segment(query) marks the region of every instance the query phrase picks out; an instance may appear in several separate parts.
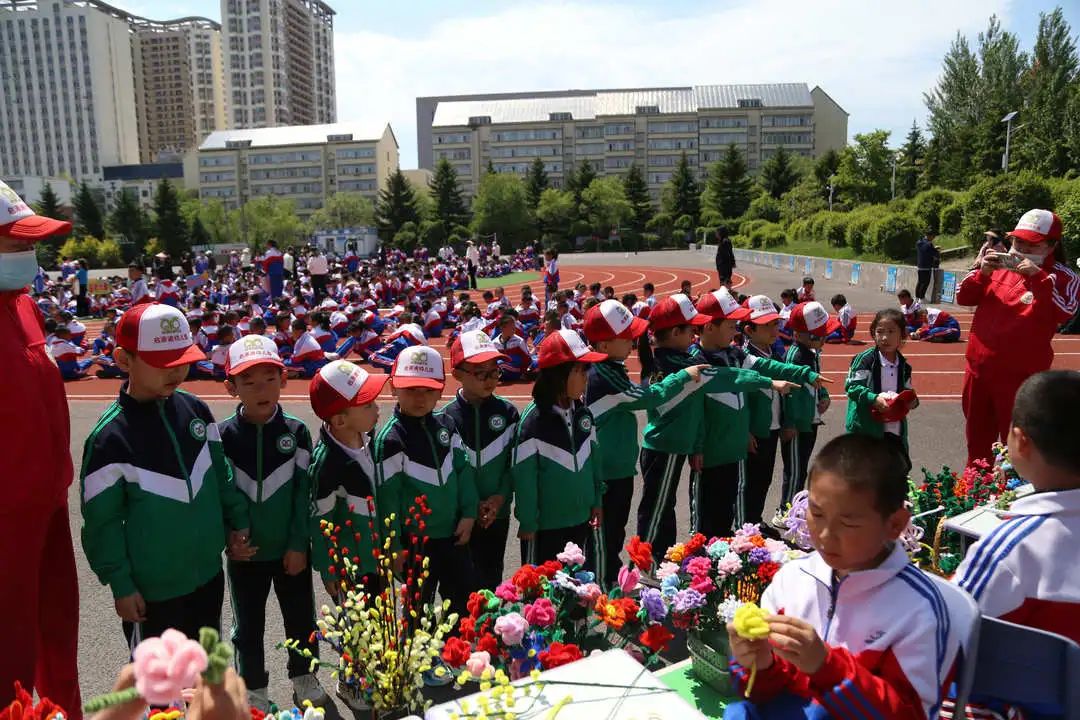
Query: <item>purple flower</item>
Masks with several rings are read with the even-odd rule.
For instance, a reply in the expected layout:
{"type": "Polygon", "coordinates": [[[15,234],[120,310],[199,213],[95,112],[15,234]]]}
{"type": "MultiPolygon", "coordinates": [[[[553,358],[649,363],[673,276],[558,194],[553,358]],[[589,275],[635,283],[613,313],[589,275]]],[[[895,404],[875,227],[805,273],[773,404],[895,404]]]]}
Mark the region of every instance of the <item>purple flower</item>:
{"type": "Polygon", "coordinates": [[[771,553],[766,547],[756,547],[752,550],[751,550],[748,557],[750,564],[757,566],[769,561],[771,558],[771,553]]]}
{"type": "Polygon", "coordinates": [[[654,588],[645,588],[640,594],[640,602],[642,607],[646,610],[649,620],[653,622],[660,622],[667,614],[667,607],[660,591],[654,588]]]}
{"type": "Polygon", "coordinates": [[[672,606],[675,612],[684,613],[702,607],[705,603],[706,599],[704,594],[692,589],[685,589],[677,592],[673,599],[672,606]]]}
{"type": "Polygon", "coordinates": [[[808,551],[812,549],[812,545],[806,519],[808,512],[808,492],[804,490],[796,494],[785,519],[786,531],[782,533],[784,538],[799,548],[808,551]]]}

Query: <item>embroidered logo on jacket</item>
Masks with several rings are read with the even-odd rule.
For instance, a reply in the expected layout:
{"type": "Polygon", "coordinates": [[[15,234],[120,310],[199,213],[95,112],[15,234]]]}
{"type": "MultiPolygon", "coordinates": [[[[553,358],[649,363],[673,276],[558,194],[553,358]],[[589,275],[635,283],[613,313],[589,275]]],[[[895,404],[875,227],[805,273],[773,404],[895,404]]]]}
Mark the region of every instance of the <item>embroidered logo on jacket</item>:
{"type": "Polygon", "coordinates": [[[287,433],[280,436],[277,440],[276,444],[277,448],[281,453],[288,454],[292,453],[295,449],[296,445],[296,439],[291,433],[287,433]]]}
{"type": "Polygon", "coordinates": [[[583,433],[589,433],[593,426],[591,417],[587,416],[583,416],[579,421],[579,427],[583,433]]]}
{"type": "Polygon", "coordinates": [[[488,419],[489,428],[495,431],[502,431],[506,426],[506,419],[500,415],[493,415],[488,419]]]}
{"type": "Polygon", "coordinates": [[[450,435],[449,431],[445,428],[440,428],[437,434],[437,438],[440,443],[444,446],[450,446],[450,435]]]}
{"type": "Polygon", "coordinates": [[[196,418],[191,421],[189,425],[189,431],[193,438],[197,440],[205,440],[206,436],[206,424],[203,420],[196,418]]]}

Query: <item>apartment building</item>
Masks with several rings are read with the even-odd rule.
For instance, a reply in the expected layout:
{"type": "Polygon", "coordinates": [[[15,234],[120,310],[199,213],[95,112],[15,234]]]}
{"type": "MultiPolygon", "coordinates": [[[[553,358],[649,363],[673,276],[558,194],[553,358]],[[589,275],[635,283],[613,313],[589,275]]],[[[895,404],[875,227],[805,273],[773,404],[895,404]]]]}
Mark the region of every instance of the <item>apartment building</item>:
{"type": "MultiPolygon", "coordinates": [[[[803,83],[759,85],[715,85],[673,88],[581,91],[489,98],[474,95],[469,99],[440,98],[434,104],[428,130],[418,117],[418,133],[428,133],[429,157],[421,157],[421,167],[431,167],[443,157],[456,169],[466,193],[472,196],[489,161],[497,172],[525,174],[536,157],[542,158],[553,187],[561,187],[567,175],[583,161],[588,161],[600,175],[624,174],[634,162],[643,170],[655,199],[684,152],[701,177],[732,143],[742,151],[752,172],[781,146],[799,156],[814,157],[847,144],[847,113],[818,86],[811,90],[803,83]]],[[[432,106],[427,98],[418,99],[418,110],[432,106]]]]}
{"type": "Polygon", "coordinates": [[[5,174],[55,176],[68,173],[77,179],[98,175],[102,166],[137,162],[139,158],[138,127],[128,15],[96,0],[6,0],[0,7],[0,74],[4,97],[0,107],[0,166],[5,174]]]}
{"type": "Polygon", "coordinates": [[[132,50],[139,131],[139,153],[141,162],[150,163],[172,158],[198,146],[202,138],[214,131],[227,128],[224,66],[221,49],[221,25],[206,18],[192,17],[161,22],[132,17],[132,50]]]}
{"type": "Polygon", "coordinates": [[[258,128],[291,125],[330,124],[336,121],[336,100],[333,55],[333,8],[320,0],[221,0],[222,36],[230,128],[258,128]]]}
{"type": "Polygon", "coordinates": [[[31,204],[39,202],[46,184],[48,184],[54,192],[61,207],[69,211],[72,207],[73,194],[71,184],[65,177],[55,177],[0,175],[0,179],[19,195],[26,203],[31,204]]]}
{"type": "Polygon", "coordinates": [[[299,215],[306,216],[323,206],[327,198],[337,192],[358,192],[375,202],[379,190],[399,164],[398,143],[389,124],[378,126],[355,123],[331,124],[219,131],[207,137],[198,150],[185,158],[184,174],[190,185],[196,181],[201,199],[218,199],[228,208],[236,208],[253,198],[269,194],[294,201],[299,215]]]}

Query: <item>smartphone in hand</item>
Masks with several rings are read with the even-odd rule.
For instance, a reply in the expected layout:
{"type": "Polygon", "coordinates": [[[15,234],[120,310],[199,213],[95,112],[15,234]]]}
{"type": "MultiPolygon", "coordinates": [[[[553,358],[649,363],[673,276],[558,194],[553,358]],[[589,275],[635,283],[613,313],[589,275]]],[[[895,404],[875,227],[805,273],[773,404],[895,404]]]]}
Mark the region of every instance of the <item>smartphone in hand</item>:
{"type": "Polygon", "coordinates": [[[1011,253],[991,252],[984,256],[990,261],[1000,265],[1005,268],[1012,269],[1016,269],[1024,258],[1011,253]]]}

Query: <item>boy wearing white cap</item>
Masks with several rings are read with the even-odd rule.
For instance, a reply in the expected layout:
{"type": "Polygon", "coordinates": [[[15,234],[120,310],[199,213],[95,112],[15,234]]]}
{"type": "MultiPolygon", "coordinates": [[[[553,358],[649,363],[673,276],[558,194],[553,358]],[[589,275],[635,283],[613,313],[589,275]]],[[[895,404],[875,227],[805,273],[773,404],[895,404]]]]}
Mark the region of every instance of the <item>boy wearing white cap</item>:
{"type": "MultiPolygon", "coordinates": [[[[272,338],[251,334],[227,346],[225,389],[241,401],[235,413],[218,424],[218,431],[238,489],[243,493],[251,520],[250,546],[244,554],[230,553],[226,563],[234,621],[232,639],[236,648],[237,666],[248,687],[251,703],[266,712],[271,704],[267,694],[269,676],[263,661],[266,598],[272,584],[282,613],[285,637],[295,639],[317,656],[317,644],[308,640],[315,629],[312,577],[308,567],[310,524],[310,493],[308,470],[312,447],[311,437],[303,421],[284,412],[279,403],[281,391],[286,383],[285,369],[272,338]]],[[[315,705],[324,704],[327,698],[305,659],[297,653],[288,653],[288,671],[298,702],[309,700],[315,705]]]]}
{"type": "Polygon", "coordinates": [[[475,475],[454,420],[444,412],[434,412],[445,384],[444,363],[438,351],[426,345],[406,348],[398,354],[391,371],[391,385],[398,402],[393,415],[375,437],[373,449],[381,513],[396,513],[398,530],[410,519],[407,508],[420,506],[416,498],[424,496],[431,513],[423,519],[427,530],[409,526],[401,537],[406,549],[424,554],[429,560],[429,580],[422,588],[428,602],[432,599],[437,587],[441,596],[450,601],[451,611],[464,618],[469,594],[476,589],[469,544],[478,509],[475,475]]]}
{"type": "Polygon", "coordinates": [[[82,541],[89,564],[102,583],[109,585],[130,646],[173,627],[194,638],[202,626],[219,627],[224,588],[221,555],[227,541],[233,554],[250,554],[248,505],[234,484],[211,411],[199,398],[176,390],[187,375],[189,365],[204,356],[194,344],[187,320],[179,310],[159,303],[143,303],[125,312],[117,328],[116,364],[130,375],[115,403],[108,408],[86,440],[81,477],[83,526],[82,541]]]}

